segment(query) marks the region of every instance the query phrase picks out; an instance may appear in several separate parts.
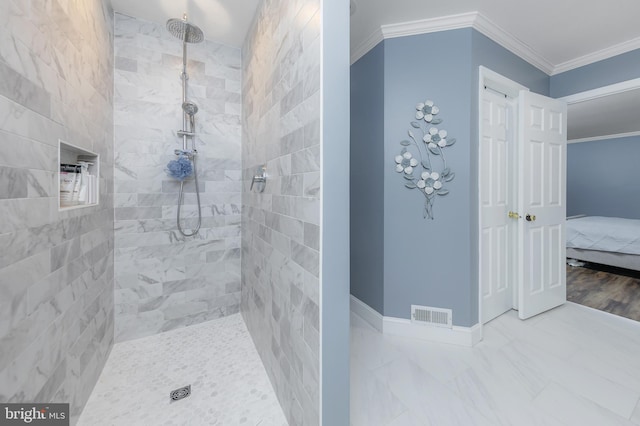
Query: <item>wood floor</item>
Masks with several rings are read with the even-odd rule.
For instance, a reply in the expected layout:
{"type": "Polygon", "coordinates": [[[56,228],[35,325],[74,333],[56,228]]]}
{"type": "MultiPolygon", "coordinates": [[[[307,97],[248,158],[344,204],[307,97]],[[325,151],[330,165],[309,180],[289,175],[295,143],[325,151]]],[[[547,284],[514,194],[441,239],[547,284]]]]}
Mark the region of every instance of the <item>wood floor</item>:
{"type": "Polygon", "coordinates": [[[575,267],[567,266],[567,300],[634,320],[640,321],[640,272],[594,264],[586,264],[585,267],[575,267]]]}

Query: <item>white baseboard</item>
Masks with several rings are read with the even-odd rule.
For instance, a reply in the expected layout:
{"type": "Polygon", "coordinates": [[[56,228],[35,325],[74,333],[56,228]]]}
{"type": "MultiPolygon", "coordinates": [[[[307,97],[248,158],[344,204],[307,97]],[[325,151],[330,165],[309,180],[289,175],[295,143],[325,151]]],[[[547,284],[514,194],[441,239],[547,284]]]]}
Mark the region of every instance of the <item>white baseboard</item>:
{"type": "Polygon", "coordinates": [[[385,317],[360,300],[351,295],[351,311],[358,315],[374,328],[384,334],[392,335],[457,345],[471,347],[478,343],[482,338],[482,328],[480,324],[469,327],[454,326],[451,328],[447,328],[414,323],[408,319],[389,317],[385,317]]]}
{"type": "Polygon", "coordinates": [[[462,346],[472,347],[480,341],[482,337],[481,324],[477,324],[472,327],[466,327],[454,326],[450,328],[419,324],[413,322],[407,319],[391,317],[384,317],[383,333],[386,334],[425,340],[462,346]]]}
{"type": "Polygon", "coordinates": [[[352,294],[350,297],[350,307],[351,311],[359,316],[366,322],[379,332],[383,332],[383,321],[384,317],[379,313],[368,305],[363,302],[354,296],[352,294]]]}

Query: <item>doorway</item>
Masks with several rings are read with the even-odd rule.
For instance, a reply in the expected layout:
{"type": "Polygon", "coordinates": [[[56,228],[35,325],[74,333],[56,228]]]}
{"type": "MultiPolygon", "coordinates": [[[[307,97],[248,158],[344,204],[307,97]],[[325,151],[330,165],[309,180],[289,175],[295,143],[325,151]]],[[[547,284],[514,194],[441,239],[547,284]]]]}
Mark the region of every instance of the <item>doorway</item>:
{"type": "Polygon", "coordinates": [[[516,309],[520,318],[525,319],[562,304],[566,301],[565,245],[566,189],[566,103],[533,93],[526,88],[484,67],[480,67],[479,102],[479,261],[479,308],[481,323],[485,323],[511,309],[516,309]]]}
{"type": "Polygon", "coordinates": [[[640,215],[637,202],[640,192],[638,184],[639,173],[636,160],[639,154],[640,124],[637,119],[637,110],[640,105],[640,79],[633,79],[565,96],[561,98],[568,103],[567,235],[567,300],[618,316],[640,321],[640,250],[634,249],[633,242],[640,239],[640,215]],[[604,189],[599,187],[588,172],[594,162],[610,165],[604,189]],[[609,238],[620,239],[620,246],[601,246],[609,238]],[[605,117],[592,111],[606,111],[605,117]],[[598,233],[607,237],[598,237],[598,233]]]}

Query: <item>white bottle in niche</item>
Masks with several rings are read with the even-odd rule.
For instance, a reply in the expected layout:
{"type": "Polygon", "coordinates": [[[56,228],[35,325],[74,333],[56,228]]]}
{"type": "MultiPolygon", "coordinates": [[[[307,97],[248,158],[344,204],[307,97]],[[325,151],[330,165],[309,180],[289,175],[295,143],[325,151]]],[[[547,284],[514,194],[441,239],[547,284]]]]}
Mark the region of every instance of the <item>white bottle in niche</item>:
{"type": "Polygon", "coordinates": [[[88,167],[93,164],[88,162],[82,161],[77,162],[81,168],[80,177],[80,181],[78,197],[78,204],[84,205],[85,204],[91,203],[89,196],[90,180],[89,176],[88,167]]]}
{"type": "Polygon", "coordinates": [[[75,165],[76,169],[76,179],[74,183],[73,191],[72,196],[72,205],[78,205],[79,203],[79,196],[81,181],[81,176],[80,171],[81,169],[79,165],[75,165]]]}
{"type": "Polygon", "coordinates": [[[93,195],[94,190],[93,185],[94,185],[93,180],[93,176],[88,174],[87,179],[88,177],[87,192],[87,203],[90,204],[95,204],[94,199],[94,193],[93,195]]]}
{"type": "Polygon", "coordinates": [[[76,177],[76,169],[75,165],[61,164],[60,167],[60,207],[67,207],[73,205],[73,192],[75,187],[76,177]]]}
{"type": "Polygon", "coordinates": [[[98,202],[98,177],[95,175],[90,175],[91,183],[91,189],[92,193],[91,198],[91,203],[93,204],[97,204],[98,202]]]}

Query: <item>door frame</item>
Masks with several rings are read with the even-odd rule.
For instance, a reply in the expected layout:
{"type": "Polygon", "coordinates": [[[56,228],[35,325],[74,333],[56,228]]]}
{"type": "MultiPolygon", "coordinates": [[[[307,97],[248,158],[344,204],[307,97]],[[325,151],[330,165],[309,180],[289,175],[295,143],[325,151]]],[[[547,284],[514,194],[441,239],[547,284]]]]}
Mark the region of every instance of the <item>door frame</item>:
{"type": "MultiPolygon", "coordinates": [[[[565,101],[568,106],[573,104],[585,102],[629,91],[640,89],[640,78],[636,78],[600,87],[557,98],[565,101]]],[[[630,133],[625,133],[578,139],[567,140],[568,144],[574,143],[587,142],[594,140],[604,140],[608,139],[640,135],[640,132],[634,132],[630,133]]]]}
{"type": "MultiPolygon", "coordinates": [[[[518,99],[520,90],[525,90],[529,91],[530,89],[515,82],[483,66],[479,66],[479,75],[477,93],[477,101],[478,111],[477,115],[478,135],[475,146],[480,147],[480,139],[482,136],[482,121],[481,117],[482,107],[482,92],[486,86],[496,91],[504,93],[516,100],[518,99]]],[[[636,78],[561,97],[557,98],[565,101],[569,105],[576,103],[583,102],[614,94],[620,93],[640,88],[640,78],[636,78]]],[[[480,339],[482,339],[483,326],[482,321],[482,277],[481,270],[482,266],[478,259],[478,267],[476,272],[478,277],[478,323],[480,330],[480,339]]],[[[476,224],[478,249],[480,248],[481,236],[481,219],[480,199],[479,196],[476,204],[478,220],[476,224]]],[[[480,175],[481,159],[478,151],[476,168],[477,192],[479,195],[480,187],[480,175]]],[[[629,134],[598,137],[598,139],[604,139],[616,137],[629,136],[629,134]]],[[[567,140],[568,144],[588,141],[589,139],[583,140],[567,140]]]]}
{"type": "MultiPolygon", "coordinates": [[[[517,104],[520,91],[530,91],[530,89],[495,72],[483,66],[479,66],[479,74],[477,99],[478,111],[477,117],[478,123],[478,134],[476,142],[478,150],[476,169],[476,175],[478,199],[476,205],[478,219],[476,225],[478,250],[481,246],[482,230],[482,214],[480,193],[481,187],[481,157],[479,150],[483,133],[482,106],[482,99],[483,91],[487,88],[504,94],[517,104]]],[[[483,265],[480,261],[480,254],[478,251],[478,267],[477,271],[478,281],[478,323],[480,326],[480,333],[482,337],[483,300],[482,293],[483,286],[482,277],[482,269],[483,265]]],[[[514,302],[517,295],[516,291],[514,288],[514,302]]],[[[518,116],[517,105],[514,117],[518,116]]]]}

